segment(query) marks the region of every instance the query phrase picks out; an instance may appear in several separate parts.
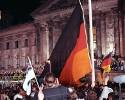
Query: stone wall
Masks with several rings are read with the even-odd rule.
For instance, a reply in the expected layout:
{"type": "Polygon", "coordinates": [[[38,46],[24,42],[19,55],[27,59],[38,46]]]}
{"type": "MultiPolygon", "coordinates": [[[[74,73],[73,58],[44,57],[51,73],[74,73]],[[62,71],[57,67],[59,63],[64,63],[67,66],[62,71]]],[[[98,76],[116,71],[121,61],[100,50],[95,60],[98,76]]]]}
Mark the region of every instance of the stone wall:
{"type": "Polygon", "coordinates": [[[6,68],[6,69],[10,67],[17,68],[21,67],[25,67],[26,63],[26,59],[28,55],[31,59],[33,64],[35,64],[35,56],[36,52],[35,39],[35,29],[33,24],[31,23],[26,23],[26,24],[14,26],[4,30],[0,31],[0,37],[2,40],[0,42],[1,46],[0,51],[0,67],[6,68]],[[26,39],[28,43],[24,43],[26,42],[26,39]],[[18,42],[18,43],[15,42],[19,41],[18,42]],[[8,47],[7,45],[8,43],[8,47]]]}

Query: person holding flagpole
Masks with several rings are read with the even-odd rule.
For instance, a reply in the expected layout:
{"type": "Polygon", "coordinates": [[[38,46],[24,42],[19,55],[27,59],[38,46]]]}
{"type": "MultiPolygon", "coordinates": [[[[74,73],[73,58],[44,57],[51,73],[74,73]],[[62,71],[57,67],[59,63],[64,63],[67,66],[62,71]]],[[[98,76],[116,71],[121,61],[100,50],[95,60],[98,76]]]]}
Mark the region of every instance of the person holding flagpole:
{"type": "Polygon", "coordinates": [[[54,100],[67,100],[68,98],[69,92],[68,88],[63,86],[58,83],[56,78],[53,73],[47,73],[44,79],[44,86],[43,83],[39,89],[38,95],[35,96],[33,100],[42,100],[44,99],[47,100],[51,100],[49,99],[54,100]],[[38,96],[38,99],[37,98],[37,96],[38,96]]]}
{"type": "Polygon", "coordinates": [[[39,88],[38,96],[38,100],[43,100],[44,98],[43,90],[43,86],[39,88]]]}
{"type": "Polygon", "coordinates": [[[26,92],[27,95],[30,95],[31,91],[31,80],[34,79],[35,79],[39,89],[39,85],[35,75],[35,72],[34,71],[30,60],[28,56],[28,60],[27,67],[26,76],[23,84],[23,88],[26,92]]]}

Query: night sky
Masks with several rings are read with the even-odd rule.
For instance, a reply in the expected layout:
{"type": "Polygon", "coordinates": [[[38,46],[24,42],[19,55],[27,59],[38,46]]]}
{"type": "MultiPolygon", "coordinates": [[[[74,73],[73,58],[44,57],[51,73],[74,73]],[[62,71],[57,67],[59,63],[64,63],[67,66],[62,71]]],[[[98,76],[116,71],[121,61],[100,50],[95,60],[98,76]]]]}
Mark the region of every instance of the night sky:
{"type": "Polygon", "coordinates": [[[4,13],[5,15],[5,13],[8,14],[9,18],[4,15],[3,16],[4,21],[2,22],[1,26],[5,27],[8,26],[17,24],[24,23],[30,21],[32,21],[33,20],[31,16],[30,17],[31,12],[37,8],[42,4],[46,2],[44,1],[48,1],[46,0],[0,0],[0,11],[1,9],[4,13]],[[7,22],[5,21],[10,20],[7,22]],[[7,24],[9,25],[6,25],[7,24]]]}
{"type": "MultiPolygon", "coordinates": [[[[48,1],[49,0],[0,0],[0,10],[2,10],[2,20],[0,20],[0,29],[1,29],[14,25],[23,23],[28,22],[33,20],[34,19],[30,16],[31,12],[32,12],[41,5],[48,1]]],[[[118,0],[119,8],[119,9],[122,13],[123,15],[123,7],[125,12],[125,0],[118,0]]]]}

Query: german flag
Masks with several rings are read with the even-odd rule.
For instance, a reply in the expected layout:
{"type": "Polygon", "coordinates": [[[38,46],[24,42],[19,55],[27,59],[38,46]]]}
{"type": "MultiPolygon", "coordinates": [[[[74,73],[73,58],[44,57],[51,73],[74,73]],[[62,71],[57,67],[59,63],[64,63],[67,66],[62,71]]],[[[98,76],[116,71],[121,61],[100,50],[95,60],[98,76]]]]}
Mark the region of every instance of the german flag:
{"type": "Polygon", "coordinates": [[[111,55],[113,53],[110,53],[106,56],[105,56],[101,64],[101,68],[106,72],[110,72],[111,70],[111,66],[110,68],[112,60],[111,55]]]}
{"type": "Polygon", "coordinates": [[[62,84],[67,85],[74,85],[79,84],[79,79],[83,77],[87,74],[91,72],[91,64],[90,60],[88,47],[87,40],[87,35],[85,31],[85,27],[83,21],[82,9],[81,8],[79,4],[78,4],[74,10],[72,14],[62,33],[51,55],[49,60],[51,61],[52,72],[54,72],[59,78],[59,80],[62,84]]]}

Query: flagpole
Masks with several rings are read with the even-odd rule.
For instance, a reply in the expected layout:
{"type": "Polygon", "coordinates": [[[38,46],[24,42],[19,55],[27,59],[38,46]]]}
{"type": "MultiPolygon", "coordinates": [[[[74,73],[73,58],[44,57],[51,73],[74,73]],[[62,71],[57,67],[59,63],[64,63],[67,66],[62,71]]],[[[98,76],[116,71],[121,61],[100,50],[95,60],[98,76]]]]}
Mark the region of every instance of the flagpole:
{"type": "Polygon", "coordinates": [[[91,57],[92,69],[92,87],[96,86],[95,85],[95,74],[94,61],[94,49],[93,44],[94,46],[93,41],[93,33],[92,20],[92,5],[91,0],[88,0],[89,5],[88,3],[89,9],[89,20],[90,30],[89,28],[90,36],[90,50],[91,54],[90,52],[91,57]]]}
{"type": "MultiPolygon", "coordinates": [[[[40,88],[39,84],[36,77],[36,75],[35,75],[35,78],[38,88],[40,88]]],[[[28,57],[29,64],[31,65],[32,69],[33,69],[32,64],[30,58],[28,57]]],[[[34,73],[35,74],[35,72],[34,73]]],[[[34,71],[34,70],[33,70],[34,71]]]]}
{"type": "MultiPolygon", "coordinates": [[[[92,87],[96,86],[95,85],[95,75],[94,62],[94,55],[93,42],[93,37],[92,24],[92,11],[91,4],[90,5],[91,1],[91,0],[89,2],[90,6],[89,4],[90,7],[88,8],[91,9],[91,12],[89,9],[89,17],[90,27],[90,31],[89,29],[90,33],[90,48],[91,60],[92,74],[92,87]],[[91,16],[90,17],[90,15],[91,15],[91,16]],[[90,22],[90,20],[91,20],[91,21],[90,22]]],[[[84,10],[80,0],[79,1],[79,3],[81,7],[83,14],[84,27],[85,26],[86,26],[85,23],[84,10]]],[[[85,29],[85,33],[87,33],[86,30],[86,28],[85,29]]]]}

